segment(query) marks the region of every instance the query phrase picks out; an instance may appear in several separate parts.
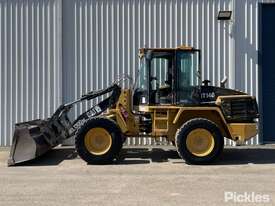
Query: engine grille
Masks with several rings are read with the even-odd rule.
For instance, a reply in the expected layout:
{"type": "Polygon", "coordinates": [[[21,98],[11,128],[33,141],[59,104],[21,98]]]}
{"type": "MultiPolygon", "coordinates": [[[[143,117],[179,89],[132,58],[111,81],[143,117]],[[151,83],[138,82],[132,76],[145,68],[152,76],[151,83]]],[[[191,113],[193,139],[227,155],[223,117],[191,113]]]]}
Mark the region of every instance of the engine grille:
{"type": "Polygon", "coordinates": [[[256,99],[255,99],[251,97],[247,97],[245,98],[231,98],[233,99],[227,98],[222,100],[222,110],[226,118],[229,122],[251,122],[260,115],[258,113],[258,108],[257,104],[256,99]]]}

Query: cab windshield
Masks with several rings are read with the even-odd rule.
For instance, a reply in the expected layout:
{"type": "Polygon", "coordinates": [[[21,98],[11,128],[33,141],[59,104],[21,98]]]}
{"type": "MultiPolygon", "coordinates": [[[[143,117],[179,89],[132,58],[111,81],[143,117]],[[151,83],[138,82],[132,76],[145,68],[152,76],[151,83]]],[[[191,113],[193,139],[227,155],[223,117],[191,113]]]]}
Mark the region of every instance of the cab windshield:
{"type": "Polygon", "coordinates": [[[191,98],[191,87],[198,85],[200,81],[200,56],[198,51],[180,50],[173,50],[161,51],[147,50],[143,56],[140,60],[140,65],[138,81],[137,88],[141,95],[141,103],[146,104],[169,104],[179,102],[183,103],[187,100],[191,98]]]}

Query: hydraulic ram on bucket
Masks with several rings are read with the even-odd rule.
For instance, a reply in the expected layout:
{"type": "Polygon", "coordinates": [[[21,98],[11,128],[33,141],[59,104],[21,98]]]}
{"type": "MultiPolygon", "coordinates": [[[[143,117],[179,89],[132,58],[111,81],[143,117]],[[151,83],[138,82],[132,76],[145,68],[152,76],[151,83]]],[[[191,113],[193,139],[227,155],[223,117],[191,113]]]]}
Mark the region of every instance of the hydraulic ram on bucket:
{"type": "Polygon", "coordinates": [[[51,149],[56,146],[60,144],[66,139],[72,137],[83,124],[91,118],[100,114],[110,107],[116,103],[120,95],[121,89],[117,84],[113,84],[113,85],[104,90],[94,91],[88,93],[84,95],[79,99],[73,102],[66,104],[60,106],[55,112],[52,117],[45,120],[39,120],[41,119],[16,124],[9,158],[8,163],[9,166],[13,165],[27,161],[32,160],[44,154],[51,149]],[[68,113],[73,106],[75,104],[85,100],[90,100],[97,97],[105,94],[111,92],[113,93],[110,96],[98,104],[94,106],[84,113],[82,114],[72,123],[68,117],[68,113]]]}

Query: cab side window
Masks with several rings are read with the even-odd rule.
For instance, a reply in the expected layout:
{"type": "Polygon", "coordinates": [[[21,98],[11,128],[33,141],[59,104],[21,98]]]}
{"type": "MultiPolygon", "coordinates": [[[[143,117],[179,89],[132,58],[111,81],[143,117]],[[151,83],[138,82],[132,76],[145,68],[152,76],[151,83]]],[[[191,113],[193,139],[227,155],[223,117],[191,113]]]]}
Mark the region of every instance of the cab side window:
{"type": "Polygon", "coordinates": [[[199,62],[199,57],[198,53],[195,53],[183,51],[178,51],[177,54],[176,66],[177,68],[177,102],[181,104],[193,104],[194,102],[194,86],[198,85],[199,79],[198,80],[199,62]]]}
{"type": "Polygon", "coordinates": [[[152,93],[151,91],[152,97],[152,103],[157,104],[165,104],[172,103],[172,94],[171,96],[172,90],[172,60],[173,62],[172,56],[164,55],[166,56],[159,56],[152,58],[151,63],[150,61],[151,75],[150,73],[151,79],[151,83],[152,93]]]}

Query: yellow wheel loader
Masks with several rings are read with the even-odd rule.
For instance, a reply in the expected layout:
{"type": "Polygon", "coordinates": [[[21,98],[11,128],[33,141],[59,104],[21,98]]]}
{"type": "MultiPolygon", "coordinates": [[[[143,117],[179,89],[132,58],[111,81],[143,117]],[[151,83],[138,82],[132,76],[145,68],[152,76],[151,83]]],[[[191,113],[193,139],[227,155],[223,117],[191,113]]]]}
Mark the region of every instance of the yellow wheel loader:
{"type": "Polygon", "coordinates": [[[89,92],[76,101],[62,105],[58,108],[51,118],[44,120],[37,120],[16,124],[8,165],[12,165],[33,159],[45,153],[54,147],[60,144],[66,139],[75,136],[75,146],[79,156],[89,164],[102,164],[111,163],[118,155],[126,138],[137,137],[149,137],[154,138],[165,137],[174,144],[180,156],[189,164],[205,164],[213,162],[221,155],[224,145],[224,137],[239,143],[243,143],[257,134],[257,127],[256,120],[259,116],[256,98],[239,91],[225,88],[226,77],[219,87],[210,85],[210,80],[201,80],[201,57],[200,50],[182,46],[177,48],[143,48],[139,50],[140,66],[136,81],[130,88],[122,88],[118,82],[113,83],[109,88],[102,90],[89,92]],[[109,92],[109,97],[82,114],[76,120],[72,121],[68,118],[68,113],[73,105],[82,101],[87,101],[109,92]]]}

